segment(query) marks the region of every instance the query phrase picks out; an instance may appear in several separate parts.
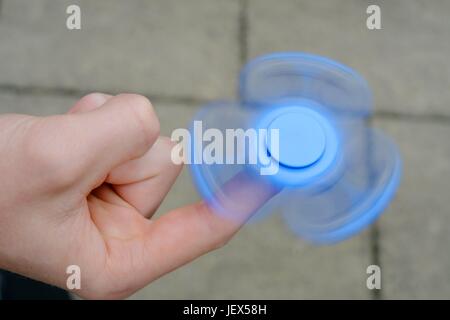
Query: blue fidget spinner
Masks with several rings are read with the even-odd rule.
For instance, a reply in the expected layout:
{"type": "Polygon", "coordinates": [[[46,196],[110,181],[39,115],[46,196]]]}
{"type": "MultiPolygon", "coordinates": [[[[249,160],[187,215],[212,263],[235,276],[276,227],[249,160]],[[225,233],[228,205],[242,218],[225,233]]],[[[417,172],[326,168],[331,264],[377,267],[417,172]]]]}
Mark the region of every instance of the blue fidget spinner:
{"type": "Polygon", "coordinates": [[[189,155],[193,180],[204,200],[219,214],[227,211],[227,215],[234,215],[228,204],[239,202],[250,202],[264,192],[261,188],[272,188],[275,192],[254,209],[253,222],[273,212],[281,212],[288,226],[299,236],[312,242],[321,244],[337,242],[356,234],[374,221],[388,205],[398,188],[401,174],[401,159],[395,144],[381,132],[368,126],[368,120],[372,113],[372,96],[366,81],[357,73],[348,67],[327,58],[303,53],[288,52],[265,55],[251,61],[241,70],[239,86],[239,97],[238,101],[216,102],[205,106],[194,118],[190,130],[191,136],[197,137],[189,155]],[[240,192],[238,183],[233,186],[233,178],[245,175],[246,187],[240,192]],[[203,159],[206,150],[214,140],[215,148],[209,147],[209,159],[203,159]],[[203,140],[199,142],[198,135],[201,129],[203,140]]]}

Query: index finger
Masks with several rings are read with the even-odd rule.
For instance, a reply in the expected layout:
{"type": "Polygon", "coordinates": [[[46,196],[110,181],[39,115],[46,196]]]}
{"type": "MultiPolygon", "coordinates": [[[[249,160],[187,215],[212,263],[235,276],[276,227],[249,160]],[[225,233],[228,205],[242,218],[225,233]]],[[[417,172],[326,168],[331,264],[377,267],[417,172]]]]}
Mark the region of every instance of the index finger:
{"type": "Polygon", "coordinates": [[[155,278],[171,271],[210,251],[218,248],[227,243],[240,228],[252,215],[256,211],[279,191],[266,181],[258,179],[243,172],[231,179],[224,187],[228,200],[223,204],[224,210],[231,210],[234,218],[230,219],[218,214],[205,202],[201,202],[174,210],[154,221],[145,239],[148,252],[148,264],[153,264],[152,273],[155,278]]]}

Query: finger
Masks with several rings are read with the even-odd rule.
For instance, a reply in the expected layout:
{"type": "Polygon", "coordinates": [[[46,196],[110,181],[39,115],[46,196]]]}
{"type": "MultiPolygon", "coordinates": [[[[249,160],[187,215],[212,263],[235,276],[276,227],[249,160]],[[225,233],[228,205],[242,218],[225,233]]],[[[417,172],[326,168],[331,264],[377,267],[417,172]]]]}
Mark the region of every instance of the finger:
{"type": "Polygon", "coordinates": [[[159,122],[151,104],[145,97],[131,94],[123,94],[111,98],[99,108],[88,112],[71,114],[72,120],[68,131],[73,135],[72,140],[79,156],[75,158],[85,165],[86,174],[93,176],[97,179],[104,179],[112,169],[127,161],[140,157],[148,151],[159,135],[159,122]]]}
{"type": "Polygon", "coordinates": [[[99,93],[92,93],[85,96],[75,103],[75,105],[67,112],[68,114],[77,113],[87,112],[96,109],[101,106],[109,100],[112,96],[107,94],[99,93]]]}
{"type": "Polygon", "coordinates": [[[217,214],[207,205],[203,202],[175,210],[163,216],[152,223],[146,236],[146,246],[148,253],[145,258],[149,260],[147,265],[152,265],[153,269],[147,280],[151,280],[171,271],[200,256],[227,243],[231,238],[250,217],[259,208],[279,191],[266,181],[244,174],[240,174],[234,178],[225,186],[224,191],[230,197],[225,206],[230,205],[230,210],[234,210],[234,219],[229,219],[217,214]],[[231,206],[232,202],[240,204],[231,206]]]}
{"type": "Polygon", "coordinates": [[[105,181],[113,185],[114,190],[126,201],[139,211],[143,215],[148,218],[152,216],[160,205],[181,171],[182,166],[174,164],[170,156],[174,143],[168,137],[159,137],[153,146],[142,157],[127,162],[112,170],[105,181]]]}
{"type": "Polygon", "coordinates": [[[167,165],[172,163],[170,156],[173,144],[168,137],[160,136],[149,150],[142,156],[136,159],[131,160],[113,169],[109,174],[106,180],[106,182],[117,185],[125,185],[134,183],[149,179],[159,175],[162,170],[166,169],[167,165]]]}

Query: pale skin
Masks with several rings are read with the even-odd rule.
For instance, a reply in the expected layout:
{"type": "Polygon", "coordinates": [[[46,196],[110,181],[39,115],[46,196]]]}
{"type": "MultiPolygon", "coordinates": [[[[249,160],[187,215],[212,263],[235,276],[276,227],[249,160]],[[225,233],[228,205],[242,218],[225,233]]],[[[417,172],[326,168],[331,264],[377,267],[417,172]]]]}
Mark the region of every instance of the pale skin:
{"type": "Polygon", "coordinates": [[[84,298],[125,298],[156,279],[208,252],[226,244],[253,212],[273,194],[273,190],[258,185],[258,193],[250,180],[240,177],[230,182],[229,194],[235,200],[230,208],[234,218],[228,219],[215,214],[203,201],[170,211],[156,219],[151,219],[183,168],[171,162],[170,155],[173,144],[169,138],[160,136],[158,119],[150,102],[144,96],[125,94],[116,96],[94,93],[82,98],[64,115],[45,117],[11,114],[0,116],[0,268],[8,270],[66,289],[66,267],[75,264],[81,267],[81,289],[73,292],[84,298]]]}

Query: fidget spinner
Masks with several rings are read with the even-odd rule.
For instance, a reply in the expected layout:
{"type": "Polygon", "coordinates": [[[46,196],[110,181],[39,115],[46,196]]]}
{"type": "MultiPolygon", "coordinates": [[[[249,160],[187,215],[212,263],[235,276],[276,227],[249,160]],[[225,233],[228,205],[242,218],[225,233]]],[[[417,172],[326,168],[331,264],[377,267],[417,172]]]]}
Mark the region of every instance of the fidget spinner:
{"type": "Polygon", "coordinates": [[[401,174],[401,159],[397,148],[391,139],[376,129],[370,127],[368,121],[372,113],[372,95],[366,81],[352,69],[328,58],[303,53],[288,52],[265,55],[251,61],[241,70],[239,82],[239,98],[235,101],[214,102],[204,107],[193,119],[190,131],[192,136],[198,134],[200,125],[205,139],[192,148],[189,156],[192,161],[190,167],[195,185],[203,198],[217,214],[234,215],[230,207],[238,201],[253,201],[269,187],[274,193],[255,208],[251,221],[256,221],[274,212],[281,213],[290,229],[297,235],[314,243],[323,244],[341,241],[357,233],[372,223],[388,205],[398,188],[401,174]],[[239,183],[233,184],[233,179],[244,175],[247,187],[239,194],[239,183]],[[203,152],[214,139],[214,151],[210,149],[208,161],[198,161],[205,156],[203,152]]]}

